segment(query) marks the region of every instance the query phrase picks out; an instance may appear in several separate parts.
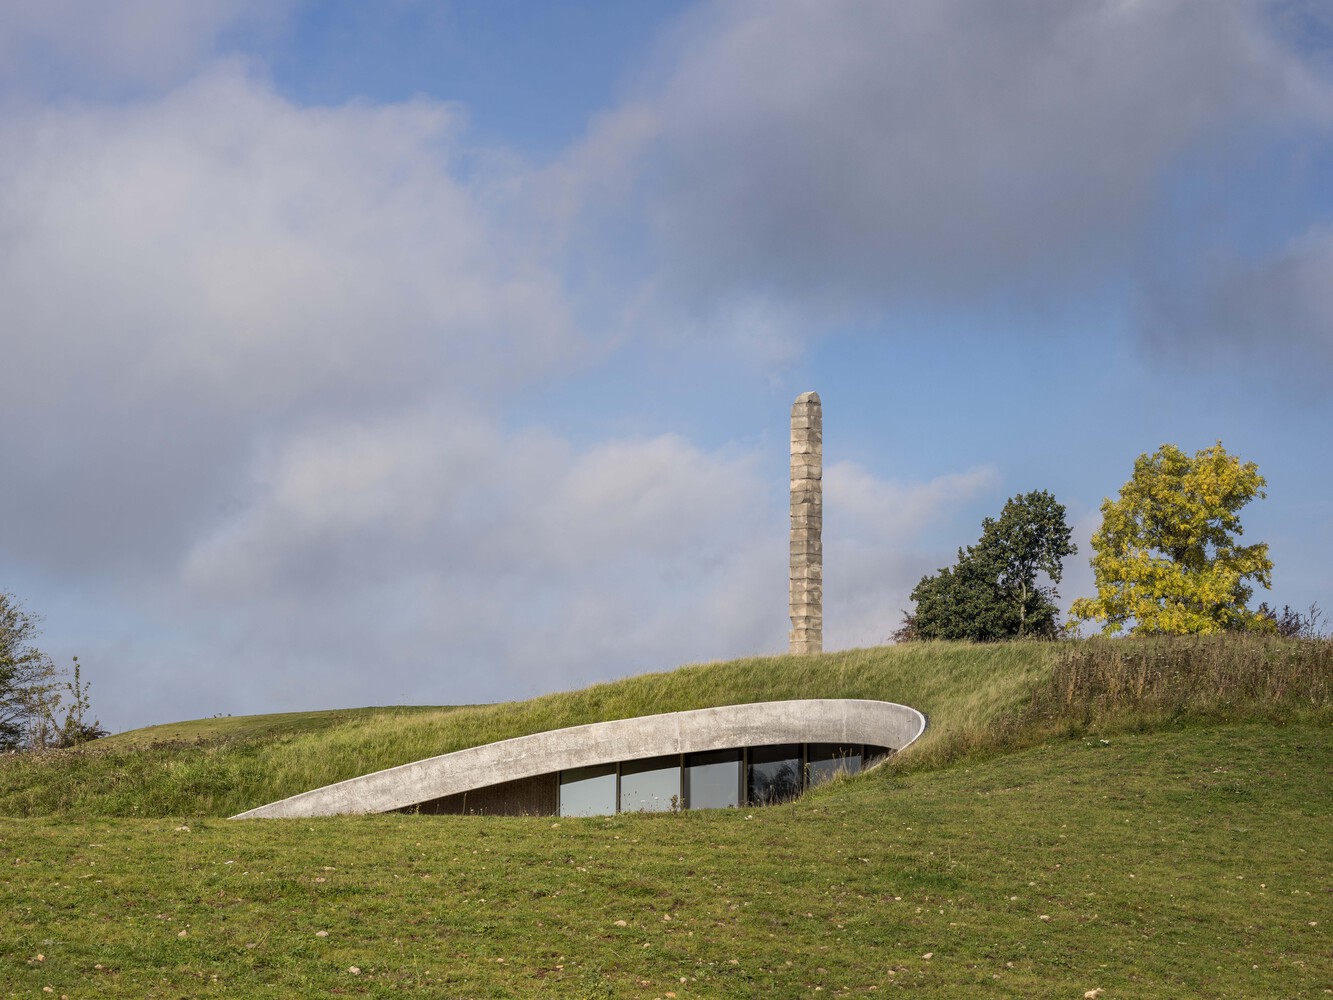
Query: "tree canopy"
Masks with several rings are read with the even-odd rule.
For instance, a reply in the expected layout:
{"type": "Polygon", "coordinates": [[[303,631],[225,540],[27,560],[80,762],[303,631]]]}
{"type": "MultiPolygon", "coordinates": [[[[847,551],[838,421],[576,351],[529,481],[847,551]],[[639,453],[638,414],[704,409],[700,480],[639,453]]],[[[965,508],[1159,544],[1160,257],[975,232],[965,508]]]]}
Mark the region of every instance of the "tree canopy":
{"type": "Polygon", "coordinates": [[[1239,545],[1238,538],[1244,533],[1237,512],[1255,498],[1264,498],[1266,482],[1254,462],[1245,462],[1227,452],[1220,442],[1189,457],[1174,445],[1164,444],[1153,455],[1143,454],[1135,462],[1133,474],[1116,499],[1102,503],[1103,524],[1092,538],[1096,596],[1075,601],[1070,610],[1075,619],[1099,621],[1104,634],[1113,635],[1127,628],[1135,634],[1184,634],[1268,628],[1268,618],[1246,608],[1253,591],[1247,580],[1270,588],[1272,564],[1266,544],[1239,545]]]}
{"type": "Polygon", "coordinates": [[[27,612],[13,595],[0,592],[0,750],[30,750],[56,746],[71,746],[107,735],[97,720],[89,721],[86,714],[90,707],[87,684],[83,682],[78,658],[74,657],[74,673],[71,681],[52,659],[32,644],[39,631],[39,618],[27,612]],[[63,722],[58,716],[63,711],[63,722]]]}
{"type": "Polygon", "coordinates": [[[14,749],[24,744],[32,714],[34,690],[50,683],[55,673],[54,663],[31,643],[38,633],[38,619],[24,611],[22,605],[13,595],[0,592],[0,749],[14,749]]]}
{"type": "Polygon", "coordinates": [[[958,562],[932,576],[924,576],[910,596],[916,603],[915,615],[909,613],[895,638],[994,640],[1027,637],[1053,637],[1057,631],[1056,589],[1039,583],[1042,574],[1053,584],[1060,583],[1063,558],[1076,552],[1063,508],[1048,491],[1034,491],[1008,499],[998,519],[984,518],[981,537],[976,545],[958,549],[958,562]]]}

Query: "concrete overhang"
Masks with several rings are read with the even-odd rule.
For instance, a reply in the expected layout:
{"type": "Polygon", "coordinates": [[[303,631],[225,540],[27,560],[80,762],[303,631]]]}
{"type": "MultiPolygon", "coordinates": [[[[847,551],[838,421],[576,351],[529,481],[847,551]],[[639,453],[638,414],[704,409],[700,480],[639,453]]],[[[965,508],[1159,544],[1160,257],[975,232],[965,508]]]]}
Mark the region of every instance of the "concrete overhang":
{"type": "Polygon", "coordinates": [[[895,703],[855,699],[809,699],[726,706],[595,723],[509,739],[417,761],[314,789],[243,812],[231,818],[289,818],[390,812],[440,798],[505,782],[581,767],[683,753],[790,743],[860,743],[900,750],[915,740],[926,728],[926,719],[918,710],[895,703]]]}

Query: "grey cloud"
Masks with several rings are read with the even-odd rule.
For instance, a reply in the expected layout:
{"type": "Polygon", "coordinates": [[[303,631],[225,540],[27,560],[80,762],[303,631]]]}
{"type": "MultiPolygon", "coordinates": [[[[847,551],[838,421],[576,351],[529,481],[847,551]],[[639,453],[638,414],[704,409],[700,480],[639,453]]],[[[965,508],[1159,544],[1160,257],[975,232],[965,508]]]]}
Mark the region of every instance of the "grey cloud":
{"type": "Polygon", "coordinates": [[[1333,227],[1322,226],[1313,228],[1272,255],[1253,260],[1215,258],[1190,277],[1170,286],[1156,288],[1145,300],[1142,322],[1149,345],[1155,350],[1205,366],[1237,356],[1298,383],[1328,385],[1333,376],[1333,227]]]}
{"type": "Polygon", "coordinates": [[[635,209],[646,219],[663,270],[658,285],[712,307],[746,294],[838,304],[995,295],[1013,281],[1041,300],[1092,280],[1100,264],[1127,264],[1145,233],[1165,170],[1196,145],[1265,121],[1327,119],[1328,92],[1293,50],[1274,41],[1260,3],[1183,0],[1156,3],[1047,0],[1002,5],[954,0],[807,3],[792,1],[710,5],[682,28],[665,71],[626,112],[638,129],[607,119],[592,131],[590,146],[642,157],[635,209]]]}

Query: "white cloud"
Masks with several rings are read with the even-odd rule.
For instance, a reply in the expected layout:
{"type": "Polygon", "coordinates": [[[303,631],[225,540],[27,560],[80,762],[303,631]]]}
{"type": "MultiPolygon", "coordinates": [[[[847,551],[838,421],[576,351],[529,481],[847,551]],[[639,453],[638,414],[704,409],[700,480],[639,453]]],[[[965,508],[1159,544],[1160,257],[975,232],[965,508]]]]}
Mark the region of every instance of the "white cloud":
{"type": "Polygon", "coordinates": [[[825,474],[825,484],[834,516],[846,517],[858,527],[858,535],[869,533],[877,537],[890,539],[898,535],[913,536],[951,504],[973,499],[980,491],[997,486],[999,477],[995,468],[986,467],[962,473],[944,475],[924,483],[903,483],[883,480],[855,462],[841,461],[830,464],[825,474]]]}
{"type": "Polygon", "coordinates": [[[220,34],[240,26],[271,31],[278,27],[294,0],[113,0],[9,0],[0,7],[0,80],[61,90],[80,83],[90,86],[148,85],[159,86],[177,81],[212,55],[220,34]]]}
{"type": "Polygon", "coordinates": [[[182,562],[186,614],[220,602],[230,608],[246,638],[237,656],[295,663],[321,653],[339,661],[343,682],[364,701],[380,684],[398,684],[422,701],[514,695],[704,657],[772,648],[781,636],[784,553],[781,514],[768,506],[751,456],[706,452],[675,436],[603,442],[579,449],[544,432],[504,433],[495,426],[439,408],[424,408],[381,420],[320,427],[296,435],[256,465],[248,504],[216,525],[182,562]],[[379,662],[373,674],[360,675],[350,664],[363,657],[379,662]]]}
{"type": "Polygon", "coordinates": [[[825,469],[825,649],[835,649],[882,644],[900,623],[900,611],[911,607],[909,594],[923,574],[951,561],[954,553],[930,551],[920,543],[923,530],[955,513],[959,507],[999,485],[999,472],[990,466],[941,476],[925,482],[887,481],[853,462],[835,462],[825,469]]]}
{"type": "MultiPolygon", "coordinates": [[[[759,454],[706,450],[674,434],[576,445],[543,431],[505,432],[495,425],[427,406],[376,421],[321,425],[295,434],[253,465],[253,487],[245,505],[216,523],[183,560],[175,606],[187,621],[221,614],[214,642],[232,661],[233,710],[245,710],[247,696],[270,706],[305,704],[299,677],[317,678],[346,703],[402,698],[423,703],[513,697],[691,661],[786,649],[786,496],[763,476],[759,454]]],[[[879,642],[887,635],[924,565],[938,563],[941,553],[920,553],[921,533],[996,481],[994,470],[982,469],[921,483],[885,482],[852,463],[828,468],[826,535],[828,649],[879,642]]]]}
{"type": "Polygon", "coordinates": [[[180,382],[237,408],[249,409],[340,386],[367,387],[427,375],[458,386],[512,380],[552,362],[572,336],[554,278],[521,250],[521,233],[501,238],[469,192],[452,174],[457,113],[448,105],[423,100],[402,105],[301,109],[281,100],[233,65],[213,72],[163,100],[115,112],[93,109],[33,115],[4,129],[6,264],[0,278],[15,319],[30,334],[12,380],[25,379],[24,361],[62,365],[74,343],[115,360],[145,392],[180,382]],[[414,354],[411,367],[396,352],[414,354]],[[516,355],[496,363],[507,347],[516,355]]]}
{"type": "Polygon", "coordinates": [[[459,174],[458,112],[450,105],[423,99],[399,105],[300,109],[227,63],[165,97],[114,108],[74,104],[0,118],[0,296],[6,303],[6,359],[0,370],[0,414],[28,417],[32,432],[7,444],[9,460],[31,472],[28,489],[0,496],[0,514],[37,528],[7,542],[13,556],[74,565],[155,559],[177,547],[206,510],[229,504],[237,472],[259,439],[333,414],[372,413],[413,399],[436,398],[463,410],[569,365],[582,348],[554,268],[531,247],[520,219],[500,222],[459,174]]]}
{"type": "MultiPolygon", "coordinates": [[[[1064,561],[1062,580],[1057,589],[1061,598],[1059,602],[1062,610],[1067,613],[1069,606],[1078,598],[1096,596],[1096,583],[1090,560],[1095,553],[1091,543],[1092,535],[1101,527],[1103,518],[1100,509],[1089,509],[1070,521],[1072,539],[1078,548],[1078,553],[1064,561]]],[[[1093,634],[1097,631],[1091,623],[1085,623],[1080,630],[1085,634],[1093,634]]]]}

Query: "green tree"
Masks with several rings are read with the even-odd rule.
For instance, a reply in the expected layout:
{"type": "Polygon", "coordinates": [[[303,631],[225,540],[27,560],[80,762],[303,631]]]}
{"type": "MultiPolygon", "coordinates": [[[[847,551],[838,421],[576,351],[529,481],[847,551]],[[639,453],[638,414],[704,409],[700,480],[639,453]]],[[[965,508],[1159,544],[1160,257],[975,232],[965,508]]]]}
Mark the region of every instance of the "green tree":
{"type": "Polygon", "coordinates": [[[87,719],[90,708],[89,685],[82,680],[81,665],[75,656],[72,680],[56,667],[52,659],[32,644],[39,631],[40,618],[27,612],[13,595],[0,592],[0,751],[74,746],[106,735],[99,721],[87,719]]]}
{"type": "Polygon", "coordinates": [[[73,656],[73,676],[66,678],[59,686],[63,694],[57,693],[48,706],[48,717],[54,724],[56,711],[60,708],[63,695],[69,695],[69,703],[65,708],[65,719],[54,729],[54,745],[60,747],[73,747],[108,735],[107,731],[101,728],[100,720],[89,719],[87,714],[91,708],[90,695],[90,684],[82,681],[81,668],[78,657],[73,656]]]}
{"type": "Polygon", "coordinates": [[[1253,499],[1265,497],[1266,482],[1254,464],[1227,453],[1220,442],[1189,457],[1173,445],[1163,444],[1153,455],[1143,454],[1135,462],[1133,474],[1116,499],[1102,503],[1103,524],[1092,538],[1096,596],[1075,601],[1070,612],[1076,620],[1101,622],[1103,634],[1113,635],[1127,628],[1134,634],[1183,634],[1272,629],[1271,620],[1246,608],[1253,591],[1247,580],[1270,588],[1272,564],[1266,544],[1240,545],[1237,539],[1244,533],[1237,513],[1253,499]]]}
{"type": "Polygon", "coordinates": [[[1042,574],[1053,584],[1060,583],[1063,558],[1076,552],[1063,508],[1048,491],[1034,491],[1008,499],[998,519],[985,518],[979,543],[959,551],[956,565],[922,578],[910,596],[916,603],[916,614],[905,614],[904,626],[894,636],[899,639],[962,639],[985,641],[1027,637],[1055,637],[1059,612],[1055,588],[1040,584],[1042,574]]]}
{"type": "Polygon", "coordinates": [[[31,643],[39,633],[39,619],[25,612],[21,604],[13,595],[0,592],[0,751],[27,746],[34,727],[41,728],[40,707],[55,690],[57,673],[53,661],[31,643]]]}

